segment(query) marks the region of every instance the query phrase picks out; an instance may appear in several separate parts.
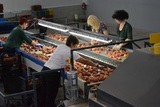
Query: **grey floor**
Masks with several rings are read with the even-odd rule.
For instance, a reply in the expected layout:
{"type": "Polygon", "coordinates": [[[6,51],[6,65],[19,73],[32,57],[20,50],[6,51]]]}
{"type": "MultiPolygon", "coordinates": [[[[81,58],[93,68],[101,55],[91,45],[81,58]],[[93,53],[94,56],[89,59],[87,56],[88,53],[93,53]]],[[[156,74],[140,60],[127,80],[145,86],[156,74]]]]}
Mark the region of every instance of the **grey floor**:
{"type": "MultiPolygon", "coordinates": [[[[150,32],[151,33],[150,31],[146,31],[137,29],[133,29],[133,39],[137,39],[149,37],[150,32]]],[[[65,102],[67,107],[86,107],[88,106],[87,101],[88,100],[84,100],[82,99],[78,101],[75,101],[73,104],[73,101],[67,101],[65,102]]],[[[114,25],[109,24],[107,25],[109,33],[113,34],[117,34],[115,33],[116,29],[116,26],[114,25]]],[[[61,87],[59,90],[58,98],[57,96],[57,102],[61,101],[62,99],[63,101],[63,91],[61,87]]],[[[136,44],[137,44],[142,48],[144,48],[144,41],[139,41],[141,42],[136,42],[136,44]]],[[[33,30],[29,30],[32,31],[33,33],[37,33],[38,32],[37,29],[31,29],[33,30]]],[[[0,98],[0,107],[3,107],[3,102],[0,98]]],[[[9,34],[0,34],[3,36],[7,35],[9,34]]],[[[135,47],[134,45],[134,49],[137,49],[136,45],[135,47]]],[[[0,86],[0,90],[2,86],[2,85],[1,83],[0,86]]],[[[82,25],[80,25],[80,28],[82,28],[82,25]]],[[[52,30],[49,30],[49,32],[52,32],[52,30]]],[[[148,39],[147,41],[149,41],[148,39]]]]}

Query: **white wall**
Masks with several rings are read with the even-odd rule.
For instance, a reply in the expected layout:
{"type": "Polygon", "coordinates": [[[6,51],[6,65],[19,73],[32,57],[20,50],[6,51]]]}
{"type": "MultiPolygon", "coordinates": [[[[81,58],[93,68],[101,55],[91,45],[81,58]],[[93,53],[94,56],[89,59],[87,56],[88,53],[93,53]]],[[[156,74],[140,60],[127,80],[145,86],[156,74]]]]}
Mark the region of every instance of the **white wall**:
{"type": "Polygon", "coordinates": [[[1,2],[4,6],[4,12],[10,12],[22,10],[29,10],[31,9],[31,5],[36,5],[34,4],[42,5],[42,8],[53,7],[65,6],[80,5],[82,2],[82,0],[0,0],[0,4],[1,2]]]}
{"type": "Polygon", "coordinates": [[[109,23],[116,24],[112,18],[112,14],[113,14],[115,10],[122,9],[126,10],[129,13],[130,17],[128,21],[130,23],[131,23],[134,28],[142,29],[156,32],[160,31],[160,0],[88,0],[87,15],[91,14],[95,14],[98,17],[103,21],[106,23],[109,23]]]}

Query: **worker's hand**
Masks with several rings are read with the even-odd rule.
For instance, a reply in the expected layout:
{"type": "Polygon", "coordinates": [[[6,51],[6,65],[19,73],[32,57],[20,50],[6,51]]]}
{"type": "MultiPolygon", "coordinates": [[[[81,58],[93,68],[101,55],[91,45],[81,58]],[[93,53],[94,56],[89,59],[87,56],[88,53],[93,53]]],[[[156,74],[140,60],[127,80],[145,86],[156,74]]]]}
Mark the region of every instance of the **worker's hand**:
{"type": "Polygon", "coordinates": [[[115,44],[113,47],[113,50],[117,50],[117,46],[119,45],[115,44]]]}
{"type": "Polygon", "coordinates": [[[116,45],[112,48],[115,50],[120,50],[123,45],[121,44],[117,45],[116,45]]]}
{"type": "Polygon", "coordinates": [[[37,42],[33,40],[32,39],[32,43],[31,44],[35,46],[37,45],[37,42]]]}
{"type": "Polygon", "coordinates": [[[117,47],[117,50],[120,50],[123,45],[121,44],[120,43],[117,47]]]}

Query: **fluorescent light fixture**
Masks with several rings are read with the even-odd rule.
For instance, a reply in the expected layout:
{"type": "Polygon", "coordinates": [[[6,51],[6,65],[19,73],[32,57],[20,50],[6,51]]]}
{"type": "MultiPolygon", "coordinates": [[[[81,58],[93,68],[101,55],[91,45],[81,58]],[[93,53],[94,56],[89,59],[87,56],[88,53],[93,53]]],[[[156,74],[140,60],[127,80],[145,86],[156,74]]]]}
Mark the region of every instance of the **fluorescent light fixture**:
{"type": "Polygon", "coordinates": [[[89,38],[87,39],[92,39],[96,40],[100,42],[109,43],[113,41],[111,40],[105,40],[93,37],[82,34],[72,31],[68,32],[73,35],[75,35],[80,37],[89,38]]]}
{"type": "Polygon", "coordinates": [[[65,26],[62,26],[62,25],[50,22],[39,19],[38,20],[38,24],[42,26],[56,30],[63,32],[68,32],[73,35],[86,38],[96,40],[100,42],[109,43],[113,41],[111,40],[106,40],[101,37],[101,38],[96,37],[92,36],[88,36],[90,35],[86,33],[81,33],[81,32],[70,29],[65,26]]]}
{"type": "Polygon", "coordinates": [[[67,29],[59,28],[54,26],[45,24],[39,23],[38,22],[39,25],[49,28],[57,30],[63,32],[67,32],[69,30],[67,29]]]}
{"type": "Polygon", "coordinates": [[[39,25],[49,28],[63,32],[68,32],[70,30],[66,29],[66,27],[55,23],[43,20],[39,19],[38,22],[39,25]]]}

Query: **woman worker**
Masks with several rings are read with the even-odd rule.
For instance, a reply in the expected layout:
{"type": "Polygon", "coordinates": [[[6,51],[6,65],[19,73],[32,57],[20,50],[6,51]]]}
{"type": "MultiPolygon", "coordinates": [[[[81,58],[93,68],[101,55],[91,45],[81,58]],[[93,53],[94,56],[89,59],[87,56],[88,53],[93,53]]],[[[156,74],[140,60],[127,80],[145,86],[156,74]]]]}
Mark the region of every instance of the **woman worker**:
{"type": "MultiPolygon", "coordinates": [[[[70,50],[76,48],[79,42],[79,40],[74,36],[70,35],[67,39],[66,44],[64,45],[59,45],[54,52],[48,61],[45,63],[43,68],[42,71],[45,70],[50,70],[64,68],[67,63],[67,59],[70,58],[70,50]]],[[[45,90],[45,95],[42,96],[43,100],[41,101],[46,101],[42,103],[45,103],[45,107],[56,107],[54,103],[55,103],[56,95],[57,97],[58,90],[60,83],[60,72],[55,72],[51,74],[51,73],[45,75],[44,77],[44,81],[43,85],[46,85],[42,87],[47,89],[43,89],[43,94],[45,90]]],[[[98,65],[98,64],[91,61],[83,58],[78,54],[75,52],[73,52],[73,58],[74,60],[82,63],[88,65],[96,67],[103,67],[98,65]]],[[[40,104],[41,106],[44,104],[40,104]]]]}
{"type": "MultiPolygon", "coordinates": [[[[108,35],[108,31],[106,25],[101,21],[94,15],[90,15],[87,20],[87,24],[92,27],[92,32],[96,32],[101,34],[108,35]]],[[[93,45],[97,43],[97,41],[95,40],[91,40],[91,44],[93,45]]]]}
{"type": "Polygon", "coordinates": [[[4,45],[4,47],[3,51],[9,53],[14,53],[16,48],[19,48],[24,41],[33,45],[37,45],[37,43],[28,37],[23,30],[27,28],[29,22],[26,18],[22,17],[21,17],[19,21],[19,25],[12,30],[9,36],[4,45]]]}
{"type": "Polygon", "coordinates": [[[90,15],[87,20],[87,24],[92,27],[92,32],[96,32],[101,34],[108,35],[108,31],[106,25],[101,21],[94,15],[90,15]]]}
{"type": "MultiPolygon", "coordinates": [[[[117,32],[117,36],[120,37],[121,41],[127,41],[132,40],[132,27],[126,20],[129,18],[129,14],[124,10],[118,10],[117,11],[116,10],[112,16],[112,18],[116,21],[114,22],[118,23],[117,32]]],[[[132,43],[122,43],[118,45],[116,45],[112,48],[116,49],[120,49],[122,47],[132,49],[132,43]]]]}

